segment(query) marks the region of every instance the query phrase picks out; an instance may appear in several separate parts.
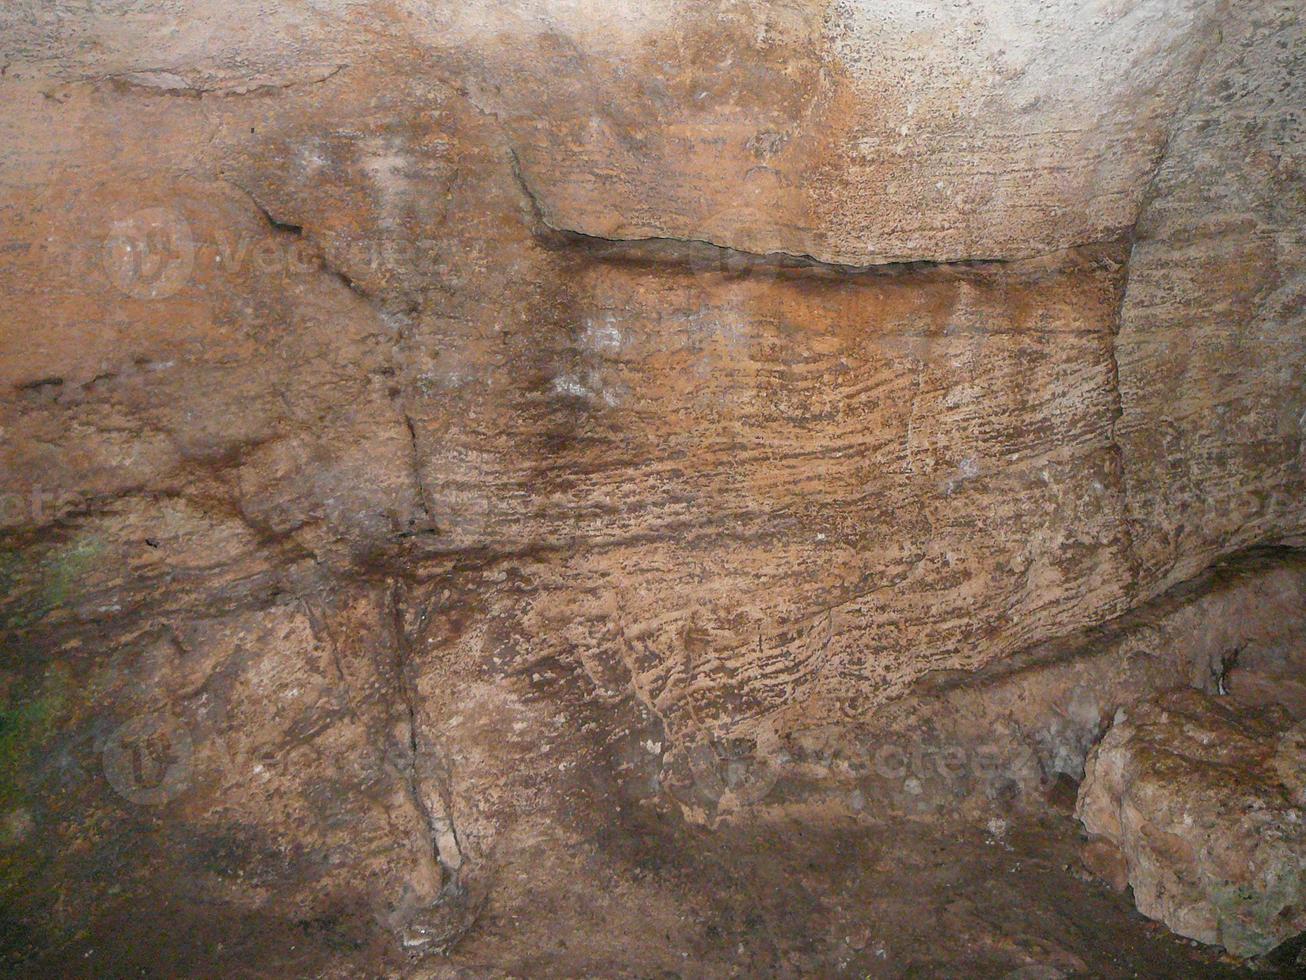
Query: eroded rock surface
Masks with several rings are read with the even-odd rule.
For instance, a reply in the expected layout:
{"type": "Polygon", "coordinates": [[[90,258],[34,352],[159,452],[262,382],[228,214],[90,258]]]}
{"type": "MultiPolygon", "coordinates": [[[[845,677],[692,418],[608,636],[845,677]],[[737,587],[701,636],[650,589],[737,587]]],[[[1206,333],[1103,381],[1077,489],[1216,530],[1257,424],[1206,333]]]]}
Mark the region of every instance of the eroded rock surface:
{"type": "MultiPolygon", "coordinates": [[[[850,815],[964,818],[979,824],[1017,812],[1044,812],[1063,786],[1071,787],[1067,810],[1072,809],[1087,757],[1121,709],[1178,685],[1229,698],[1243,708],[1273,705],[1292,714],[1300,711],[1302,678],[1306,669],[1306,562],[1293,553],[1261,552],[1225,562],[1176,591],[1146,604],[1107,625],[1041,644],[977,672],[938,672],[915,686],[909,695],[885,705],[858,723],[805,727],[785,736],[777,747],[751,744],[729,756],[751,795],[750,813],[773,817],[797,813],[841,812],[850,815]]],[[[686,806],[696,802],[709,817],[730,809],[731,800],[704,799],[702,792],[686,795],[686,806]]]]}
{"type": "Polygon", "coordinates": [[[1124,457],[1133,551],[1145,590],[1159,590],[1189,578],[1233,541],[1256,541],[1306,497],[1301,429],[1306,420],[1306,344],[1302,340],[1306,285],[1301,216],[1306,186],[1300,155],[1288,148],[1302,143],[1301,53],[1306,43],[1300,9],[1293,3],[1233,4],[1235,15],[1222,26],[1223,40],[1203,66],[1190,109],[1175,131],[1138,223],[1116,345],[1122,412],[1114,431],[1124,457]],[[1254,491],[1236,474],[1258,473],[1254,491]]]}
{"type": "MultiPolygon", "coordinates": [[[[515,908],[580,859],[606,869],[643,819],[744,820],[789,797],[752,763],[804,766],[808,733],[855,751],[897,720],[918,734],[913,697],[1089,649],[1092,630],[1151,603],[1189,602],[1183,585],[1226,557],[1302,544],[1304,509],[1299,133],[1301,13],[1289,2],[772,3],[272,3],[54,2],[0,9],[0,633],[3,639],[5,900],[31,945],[63,944],[141,907],[221,908],[235,923],[274,910],[287,931],[338,944],[392,943],[413,956],[455,948],[500,894],[515,908]]],[[[979,705],[958,693],[945,741],[999,720],[1007,747],[1036,747],[1031,765],[1005,777],[1022,795],[1077,765],[1113,700],[1176,665],[1165,651],[1144,666],[1094,661],[979,705]]],[[[815,781],[857,817],[950,809],[929,779],[877,801],[852,773],[818,769],[815,781]]],[[[1267,630],[1251,606],[1192,666],[1203,670],[1267,630]]],[[[658,925],[676,920],[675,884],[659,892],[658,925]]],[[[1132,623],[1122,658],[1144,650],[1149,624],[1132,623]]],[[[1159,636],[1196,633],[1167,619],[1159,636]]]]}
{"type": "Polygon", "coordinates": [[[1087,830],[1115,843],[1123,853],[1138,909],[1184,936],[1222,946],[1240,957],[1262,954],[1306,929],[1306,728],[1280,709],[1237,710],[1224,701],[1184,688],[1122,710],[1111,729],[1089,757],[1076,811],[1087,830]]]}
{"type": "Polygon", "coordinates": [[[650,6],[637,1],[557,5],[488,2],[435,11],[421,1],[402,4],[415,38],[463,66],[475,98],[502,119],[521,147],[523,165],[551,225],[609,238],[697,239],[758,253],[781,252],[852,265],[892,261],[1014,258],[1119,237],[1131,226],[1163,146],[1172,113],[1182,110],[1193,74],[1213,43],[1218,4],[1196,0],[1133,3],[1001,1],[864,4],[847,0],[715,6],[684,0],[650,6]]]}

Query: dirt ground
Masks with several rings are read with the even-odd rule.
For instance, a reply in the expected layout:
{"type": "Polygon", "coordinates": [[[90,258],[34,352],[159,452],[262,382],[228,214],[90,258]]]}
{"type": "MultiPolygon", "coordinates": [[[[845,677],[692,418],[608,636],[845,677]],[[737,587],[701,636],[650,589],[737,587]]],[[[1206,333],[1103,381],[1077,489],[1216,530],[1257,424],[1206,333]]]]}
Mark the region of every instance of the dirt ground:
{"type": "Polygon", "coordinates": [[[366,910],[343,907],[338,914],[307,922],[224,915],[222,909],[196,907],[166,895],[180,883],[164,884],[154,895],[126,895],[75,938],[52,948],[35,935],[5,930],[7,970],[23,976],[426,977],[1167,977],[1306,976],[1306,936],[1257,961],[1244,963],[1177,937],[1135,912],[1128,894],[1115,893],[1080,870],[1078,824],[1058,813],[977,828],[946,829],[922,824],[815,826],[809,821],[759,830],[693,828],[652,814],[633,815],[599,837],[565,843],[542,840],[499,865],[490,891],[446,956],[410,962],[381,936],[366,910]]]}

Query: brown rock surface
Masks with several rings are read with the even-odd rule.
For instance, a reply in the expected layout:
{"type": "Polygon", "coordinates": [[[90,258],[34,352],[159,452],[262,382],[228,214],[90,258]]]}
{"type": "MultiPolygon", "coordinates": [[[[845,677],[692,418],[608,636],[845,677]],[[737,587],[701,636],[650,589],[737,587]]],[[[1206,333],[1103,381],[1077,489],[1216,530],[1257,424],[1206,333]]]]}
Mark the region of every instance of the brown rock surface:
{"type": "MultiPolygon", "coordinates": [[[[1072,812],[1088,754],[1100,740],[1118,710],[1180,684],[1214,695],[1228,692],[1239,705],[1294,709],[1306,646],[1306,564],[1299,555],[1265,551],[1222,563],[1198,578],[1108,624],[1038,645],[975,672],[939,672],[926,677],[906,696],[882,706],[859,722],[797,728],[773,748],[760,743],[732,752],[737,763],[748,762],[747,776],[756,783],[749,812],[761,816],[834,811],[863,816],[959,817],[979,823],[1017,811],[1041,812],[1056,805],[1060,782],[1073,783],[1066,812],[1072,812]]],[[[712,816],[711,800],[693,799],[712,816]]]]}
{"type": "Polygon", "coordinates": [[[1124,854],[1113,840],[1103,837],[1093,837],[1084,843],[1081,853],[1081,860],[1086,870],[1107,884],[1115,891],[1122,892],[1129,888],[1128,863],[1124,854]]]}
{"type": "MultiPolygon", "coordinates": [[[[1184,586],[1222,559],[1303,540],[1301,175],[1294,161],[1300,15],[1291,3],[992,2],[957,4],[535,2],[50,2],[0,8],[0,693],[3,697],[3,905],[35,944],[60,949],[143,906],[219,909],[237,925],[265,914],[310,945],[445,951],[495,906],[528,909],[537,891],[576,911],[546,873],[656,898],[660,942],[688,885],[675,875],[645,893],[613,839],[665,819],[652,863],[676,848],[681,820],[774,819],[788,807],[869,817],[956,809],[952,782],[903,774],[887,786],[836,760],[895,730],[923,740],[936,718],[944,745],[992,724],[1005,779],[974,795],[986,808],[1078,767],[1106,712],[1181,666],[1202,687],[1236,646],[1276,648],[1301,622],[1295,566],[1279,549],[1223,607],[1184,586]],[[1097,646],[1095,629],[1141,608],[1145,616],[1097,646]],[[1202,633],[1213,639],[1190,657],[1163,647],[1202,633]]],[[[598,953],[555,972],[621,972],[598,953]]]]}
{"type": "Polygon", "coordinates": [[[1306,893],[1306,730],[1280,710],[1239,711],[1201,692],[1183,688],[1122,710],[1101,743],[1090,754],[1076,812],[1090,833],[1099,835],[1122,850],[1138,909],[1182,935],[1224,947],[1239,957],[1263,954],[1306,928],[1303,898],[1306,893]]]}
{"type": "Polygon", "coordinates": [[[1302,427],[1306,422],[1306,344],[1302,340],[1306,305],[1301,208],[1306,196],[1306,174],[1293,147],[1301,144],[1302,75],[1296,63],[1306,39],[1299,6],[1289,3],[1234,4],[1236,15],[1223,27],[1223,40],[1203,66],[1189,111],[1175,131],[1137,227],[1117,345],[1121,415],[1114,431],[1123,456],[1133,547],[1144,591],[1153,592],[1187,579],[1234,542],[1259,540],[1305,500],[1302,427]],[[1259,473],[1254,489],[1239,474],[1259,473]]]}
{"type": "Polygon", "coordinates": [[[442,9],[408,0],[405,24],[435,57],[458,64],[474,97],[511,131],[550,225],[608,238],[697,239],[757,253],[782,252],[853,265],[893,261],[1013,258],[1119,237],[1132,225],[1173,114],[1181,109],[1194,71],[1213,42],[1214,2],[1040,3],[1033,0],[989,0],[961,5],[938,1],[866,5],[845,0],[715,6],[684,0],[651,6],[632,0],[551,5],[492,2],[442,9]]]}
{"type": "Polygon", "coordinates": [[[1306,720],[1306,671],[1300,655],[1296,657],[1255,658],[1260,662],[1245,663],[1230,670],[1226,677],[1225,687],[1238,702],[1256,706],[1279,705],[1297,720],[1306,720]]]}

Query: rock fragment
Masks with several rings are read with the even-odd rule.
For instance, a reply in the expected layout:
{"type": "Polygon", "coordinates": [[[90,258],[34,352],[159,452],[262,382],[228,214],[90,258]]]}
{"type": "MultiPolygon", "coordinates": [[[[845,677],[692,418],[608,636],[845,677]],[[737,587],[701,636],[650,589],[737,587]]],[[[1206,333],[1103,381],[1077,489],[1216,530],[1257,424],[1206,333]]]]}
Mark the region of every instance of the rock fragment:
{"type": "Polygon", "coordinates": [[[1306,929],[1306,819],[1306,755],[1302,726],[1279,707],[1236,710],[1216,697],[1182,688],[1140,703],[1118,714],[1114,725],[1089,757],[1076,811],[1087,830],[1120,848],[1139,911],[1186,937],[1225,947],[1230,953],[1245,957],[1260,955],[1306,929]]]}

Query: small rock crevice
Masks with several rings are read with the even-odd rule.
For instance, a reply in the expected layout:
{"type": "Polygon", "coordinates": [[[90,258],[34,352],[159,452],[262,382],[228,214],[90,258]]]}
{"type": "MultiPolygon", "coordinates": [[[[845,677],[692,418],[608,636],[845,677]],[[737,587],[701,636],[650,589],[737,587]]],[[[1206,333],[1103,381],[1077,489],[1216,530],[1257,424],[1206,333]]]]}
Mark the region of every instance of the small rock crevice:
{"type": "Polygon", "coordinates": [[[47,98],[62,100],[71,86],[79,85],[95,87],[110,86],[122,90],[152,96],[165,96],[197,99],[208,96],[223,98],[269,95],[304,86],[322,84],[349,68],[348,64],[304,65],[288,71],[208,77],[198,71],[181,68],[139,68],[79,78],[61,84],[45,92],[47,98]]]}
{"type": "Polygon", "coordinates": [[[551,247],[585,247],[605,258],[654,257],[698,266],[727,268],[743,264],[753,267],[815,271],[845,277],[878,273],[935,269],[1009,266],[1072,253],[1077,250],[1116,243],[1119,239],[1109,238],[1073,243],[1057,249],[1012,257],[982,256],[848,264],[828,262],[808,253],[784,251],[757,252],[698,237],[661,236],[614,237],[598,235],[566,227],[550,217],[540,196],[527,179],[517,151],[509,145],[508,152],[513,176],[522,193],[537,239],[551,247]]]}
{"type": "Polygon", "coordinates": [[[453,815],[451,793],[431,764],[437,759],[434,750],[426,744],[421,732],[419,706],[421,698],[417,685],[410,632],[405,620],[405,604],[400,583],[395,582],[389,589],[388,604],[395,655],[395,678],[404,713],[407,736],[405,767],[409,795],[428,828],[432,844],[432,853],[446,874],[446,886],[454,885],[465,861],[453,815]],[[427,784],[435,785],[444,813],[433,811],[426,789],[427,784]]]}

